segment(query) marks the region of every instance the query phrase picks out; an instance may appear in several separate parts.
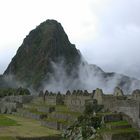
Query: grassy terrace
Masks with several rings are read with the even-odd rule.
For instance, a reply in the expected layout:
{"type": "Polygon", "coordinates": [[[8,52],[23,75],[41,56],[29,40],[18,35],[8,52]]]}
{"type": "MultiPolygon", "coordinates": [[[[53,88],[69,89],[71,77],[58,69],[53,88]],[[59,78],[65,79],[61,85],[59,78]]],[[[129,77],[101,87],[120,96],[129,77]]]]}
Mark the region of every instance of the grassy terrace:
{"type": "MultiPolygon", "coordinates": [[[[66,106],[62,105],[52,106],[53,105],[49,106],[51,105],[45,105],[45,107],[50,107],[55,107],[55,112],[61,114],[66,114],[71,115],[77,117],[81,115],[81,113],[79,112],[74,112],[69,110],[66,106]]],[[[39,115],[46,114],[46,113],[41,112],[37,111],[37,108],[40,107],[44,107],[43,105],[38,106],[36,105],[31,104],[30,107],[26,108],[23,109],[32,113],[34,113],[39,115]]]]}
{"type": "Polygon", "coordinates": [[[74,112],[70,110],[67,106],[63,105],[50,105],[46,103],[48,102],[44,102],[43,103],[42,98],[37,98],[39,99],[34,99],[36,100],[31,103],[26,105],[27,106],[26,110],[27,108],[30,112],[38,114],[42,114],[42,112],[38,112],[37,109],[39,107],[47,107],[45,108],[50,107],[55,107],[55,111],[56,113],[67,114],[72,115],[76,117],[77,117],[82,114],[78,112],[74,112]]]}
{"type": "Polygon", "coordinates": [[[14,137],[2,137],[4,136],[0,137],[0,140],[18,140],[14,137]]]}
{"type": "Polygon", "coordinates": [[[118,129],[114,130],[111,129],[111,130],[107,128],[101,128],[101,129],[97,131],[100,133],[115,133],[113,134],[121,133],[125,133],[136,132],[138,131],[134,128],[118,129]]]}
{"type": "Polygon", "coordinates": [[[113,122],[105,123],[112,126],[119,126],[126,125],[130,124],[126,121],[116,121],[118,122],[113,122]]]}
{"type": "Polygon", "coordinates": [[[41,126],[40,127],[40,122],[35,120],[25,118],[21,117],[19,117],[11,115],[0,115],[0,140],[15,140],[16,135],[17,136],[24,137],[22,136],[27,137],[37,137],[52,136],[60,134],[60,132],[55,130],[51,129],[41,126]]]}
{"type": "Polygon", "coordinates": [[[18,126],[19,124],[14,120],[4,115],[0,115],[0,127],[9,126],[18,126]]]}
{"type": "MultiPolygon", "coordinates": [[[[99,130],[97,131],[100,133],[108,133],[117,134],[126,133],[130,133],[134,132],[134,133],[138,131],[134,128],[125,128],[115,129],[111,129],[104,127],[99,130]]],[[[111,125],[114,126],[119,126],[128,125],[128,122],[124,121],[117,121],[119,122],[114,122],[106,123],[111,125]]]]}
{"type": "Polygon", "coordinates": [[[39,115],[42,115],[47,113],[37,111],[37,109],[35,108],[24,108],[24,110],[29,112],[32,113],[39,115]]]}
{"type": "Polygon", "coordinates": [[[71,125],[73,122],[68,121],[61,119],[49,118],[45,118],[47,119],[43,119],[43,121],[52,122],[57,122],[67,125],[71,125]]]}

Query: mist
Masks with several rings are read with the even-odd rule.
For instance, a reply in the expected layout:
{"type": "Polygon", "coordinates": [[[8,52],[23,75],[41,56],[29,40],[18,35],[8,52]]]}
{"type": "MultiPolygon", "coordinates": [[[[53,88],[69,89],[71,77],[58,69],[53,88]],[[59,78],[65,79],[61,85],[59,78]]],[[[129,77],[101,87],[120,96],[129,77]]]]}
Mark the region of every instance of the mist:
{"type": "Polygon", "coordinates": [[[44,81],[42,85],[43,91],[47,91],[45,90],[51,91],[56,93],[60,91],[61,93],[65,94],[67,90],[73,91],[74,90],[87,90],[90,92],[91,92],[97,88],[101,88],[104,92],[106,94],[112,94],[114,90],[114,88],[124,81],[126,82],[127,81],[129,83],[126,83],[121,86],[120,87],[124,90],[125,94],[129,94],[134,90],[138,88],[140,88],[140,82],[139,82],[135,79],[131,79],[128,77],[120,74],[114,73],[105,73],[101,68],[96,65],[89,65],[81,56],[81,61],[78,67],[78,68],[75,69],[71,68],[71,74],[70,76],[67,72],[67,66],[64,60],[65,59],[62,59],[58,62],[56,63],[52,62],[53,73],[49,73],[47,76],[46,81],[44,81]]]}

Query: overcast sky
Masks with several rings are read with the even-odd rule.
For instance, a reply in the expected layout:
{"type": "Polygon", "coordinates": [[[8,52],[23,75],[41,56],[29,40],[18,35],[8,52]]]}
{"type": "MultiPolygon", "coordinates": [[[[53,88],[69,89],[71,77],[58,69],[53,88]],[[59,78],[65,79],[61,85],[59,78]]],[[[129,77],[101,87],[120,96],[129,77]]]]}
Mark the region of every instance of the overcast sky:
{"type": "Polygon", "coordinates": [[[90,63],[96,64],[106,71],[113,71],[126,74],[140,79],[140,62],[139,64],[140,56],[140,4],[140,0],[0,0],[0,73],[3,73],[9,63],[14,55],[15,55],[16,51],[21,44],[26,35],[39,24],[47,19],[56,19],[61,23],[69,37],[70,41],[75,44],[77,48],[81,51],[86,60],[90,63]]]}

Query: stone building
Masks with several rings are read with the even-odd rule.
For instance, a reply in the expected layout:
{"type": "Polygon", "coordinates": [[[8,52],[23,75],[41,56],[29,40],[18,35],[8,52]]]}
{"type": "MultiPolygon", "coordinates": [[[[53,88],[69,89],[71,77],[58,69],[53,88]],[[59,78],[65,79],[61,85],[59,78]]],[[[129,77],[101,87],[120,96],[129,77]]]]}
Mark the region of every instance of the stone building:
{"type": "Polygon", "coordinates": [[[102,89],[97,88],[94,93],[94,94],[93,98],[96,99],[99,105],[102,105],[103,99],[103,93],[102,89]]]}
{"type": "Polygon", "coordinates": [[[86,91],[78,90],[76,91],[75,89],[72,93],[69,91],[67,91],[65,98],[65,105],[69,107],[72,111],[78,111],[82,112],[84,111],[86,102],[89,102],[87,101],[92,100],[92,95],[94,95],[87,92],[89,91],[84,90],[86,91]]]}
{"type": "Polygon", "coordinates": [[[33,98],[33,96],[29,95],[19,95],[17,96],[7,96],[1,99],[0,104],[0,113],[7,113],[11,114],[10,113],[18,111],[17,110],[17,108],[21,108],[24,103],[29,103],[33,98]]]}
{"type": "Polygon", "coordinates": [[[60,93],[60,92],[57,94],[50,92],[46,91],[43,98],[44,98],[44,100],[47,104],[52,105],[64,105],[64,102],[65,96],[60,93]]]}
{"type": "Polygon", "coordinates": [[[133,91],[132,94],[132,98],[135,100],[140,101],[140,90],[138,89],[137,89],[133,91]]]}
{"type": "Polygon", "coordinates": [[[112,95],[107,95],[102,93],[101,90],[97,89],[97,90],[94,95],[94,99],[96,99],[98,103],[103,105],[105,110],[121,113],[123,113],[127,115],[132,119],[135,124],[136,127],[137,125],[140,129],[140,109],[139,90],[135,90],[132,95],[127,98],[128,97],[124,95],[122,90],[117,87],[116,89],[115,87],[114,94],[112,95]]]}
{"type": "Polygon", "coordinates": [[[114,91],[113,95],[116,96],[123,96],[124,95],[122,89],[118,87],[117,86],[114,90],[114,91]]]}
{"type": "Polygon", "coordinates": [[[21,104],[30,102],[33,98],[33,96],[29,95],[20,95],[16,96],[7,96],[1,99],[3,100],[1,101],[8,102],[21,103],[21,104]]]}

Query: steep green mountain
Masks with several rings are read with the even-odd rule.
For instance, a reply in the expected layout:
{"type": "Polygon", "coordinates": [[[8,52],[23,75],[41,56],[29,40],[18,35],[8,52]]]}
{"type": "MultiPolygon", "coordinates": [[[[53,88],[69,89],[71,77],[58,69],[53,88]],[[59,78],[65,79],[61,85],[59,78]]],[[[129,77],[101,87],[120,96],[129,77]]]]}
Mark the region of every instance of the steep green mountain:
{"type": "Polygon", "coordinates": [[[6,70],[3,75],[14,75],[17,80],[26,83],[26,86],[33,86],[33,88],[37,88],[41,86],[40,85],[41,81],[45,78],[47,73],[52,73],[53,71],[51,64],[53,62],[58,62],[62,59],[66,65],[67,67],[67,72],[70,74],[72,68],[77,66],[80,61],[80,55],[78,51],[75,47],[75,45],[71,44],[61,24],[54,20],[47,20],[35,28],[37,29],[32,30],[29,34],[24,40],[22,44],[6,70]]]}
{"type": "Polygon", "coordinates": [[[31,88],[36,90],[40,90],[60,91],[73,90],[75,89],[92,90],[98,87],[101,88],[107,92],[113,91],[116,86],[120,86],[122,88],[127,92],[129,92],[136,88],[140,88],[140,81],[136,79],[125,76],[120,74],[112,73],[105,73],[102,69],[95,65],[90,65],[86,62],[84,60],[78,49],[76,49],[74,44],[71,44],[61,24],[54,20],[47,20],[42,23],[29,33],[24,40],[22,44],[18,49],[16,54],[2,76],[0,76],[0,87],[17,87],[21,86],[31,88]]]}

